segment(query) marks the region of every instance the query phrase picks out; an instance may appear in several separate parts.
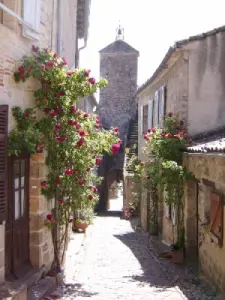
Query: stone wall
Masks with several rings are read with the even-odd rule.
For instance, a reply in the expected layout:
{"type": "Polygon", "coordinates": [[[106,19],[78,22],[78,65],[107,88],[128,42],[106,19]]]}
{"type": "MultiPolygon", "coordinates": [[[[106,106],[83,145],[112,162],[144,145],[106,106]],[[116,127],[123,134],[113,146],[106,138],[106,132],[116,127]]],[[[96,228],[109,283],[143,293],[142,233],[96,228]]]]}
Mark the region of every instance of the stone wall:
{"type": "MultiPolygon", "coordinates": [[[[145,142],[142,131],[141,116],[141,110],[144,105],[148,104],[150,99],[154,96],[155,93],[161,86],[166,85],[167,87],[166,108],[166,112],[172,112],[177,114],[179,118],[183,119],[186,123],[188,120],[188,57],[187,53],[182,51],[174,55],[168,63],[168,68],[162,71],[157,78],[142,91],[137,95],[138,101],[138,155],[140,160],[145,160],[146,158],[145,154],[143,153],[143,149],[145,145],[145,142]]],[[[160,205],[159,210],[158,227],[163,239],[166,243],[171,244],[176,238],[176,231],[170,219],[166,218],[165,212],[164,205],[160,205]]],[[[147,216],[144,210],[142,219],[147,216]]]]}
{"type": "Polygon", "coordinates": [[[143,105],[147,105],[156,92],[161,86],[166,85],[167,87],[166,112],[172,112],[178,114],[179,118],[180,118],[187,122],[188,118],[188,60],[187,53],[181,52],[173,59],[171,63],[168,63],[168,68],[162,71],[162,73],[150,84],[142,91],[137,95],[138,107],[138,149],[139,159],[144,161],[145,157],[142,150],[145,144],[145,141],[143,137],[141,119],[141,110],[143,105]]]}
{"type": "Polygon", "coordinates": [[[188,250],[192,249],[192,253],[195,246],[198,246],[198,253],[200,268],[203,275],[222,290],[225,291],[225,266],[223,262],[225,261],[225,232],[224,228],[225,224],[225,206],[223,206],[223,244],[221,247],[212,241],[210,233],[206,235],[204,241],[201,237],[202,227],[199,222],[197,223],[196,210],[197,210],[200,219],[205,221],[205,212],[210,209],[208,201],[208,192],[213,186],[213,190],[216,190],[225,195],[225,185],[224,181],[225,171],[225,156],[222,154],[184,154],[184,164],[195,176],[198,182],[198,187],[196,190],[196,183],[189,183],[188,191],[185,194],[185,215],[186,246],[188,250]],[[198,195],[198,207],[196,208],[196,195],[198,195]],[[196,223],[198,224],[198,235],[197,237],[196,223]],[[198,245],[200,241],[202,241],[202,246],[198,245]],[[209,182],[212,186],[207,186],[209,182]]]}
{"type": "Polygon", "coordinates": [[[189,114],[188,118],[189,128],[189,133],[192,135],[212,130],[225,125],[225,104],[224,100],[225,90],[224,84],[225,80],[225,64],[224,60],[225,50],[225,32],[223,31],[192,42],[185,46],[186,50],[189,51],[189,102],[188,106],[189,114]]]}
{"type": "MultiPolygon", "coordinates": [[[[11,112],[11,108],[16,104],[22,108],[31,107],[34,105],[33,92],[35,88],[35,83],[32,79],[20,84],[14,82],[13,73],[16,69],[19,61],[23,56],[30,53],[32,45],[34,44],[42,48],[49,48],[56,52],[57,44],[57,0],[41,0],[41,12],[40,35],[39,42],[22,37],[22,28],[18,21],[4,12],[0,21],[0,105],[5,104],[9,105],[9,132],[15,125],[11,112]]],[[[33,266],[39,267],[44,264],[48,266],[51,264],[53,257],[51,234],[44,226],[44,218],[48,211],[47,202],[41,194],[40,189],[40,182],[44,177],[44,162],[42,158],[41,162],[31,160],[30,165],[30,259],[33,266]]],[[[72,5],[69,10],[63,10],[62,30],[63,54],[68,57],[68,61],[71,66],[75,57],[76,41],[76,1],[67,0],[67,5],[72,5]]],[[[4,279],[4,246],[5,232],[4,225],[0,225],[0,284],[4,279]]],[[[8,0],[6,5],[20,16],[22,9],[22,0],[8,0]]]]}

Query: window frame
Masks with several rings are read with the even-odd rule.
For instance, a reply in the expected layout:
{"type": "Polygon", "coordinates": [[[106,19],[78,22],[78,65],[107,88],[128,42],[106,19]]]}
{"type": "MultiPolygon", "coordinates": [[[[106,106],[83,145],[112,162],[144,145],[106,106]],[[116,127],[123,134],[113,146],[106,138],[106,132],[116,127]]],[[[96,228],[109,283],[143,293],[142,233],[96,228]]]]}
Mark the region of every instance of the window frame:
{"type": "Polygon", "coordinates": [[[31,5],[32,9],[34,9],[33,13],[35,17],[35,19],[32,19],[33,23],[30,23],[29,21],[30,13],[32,16],[32,13],[26,11],[31,3],[30,0],[23,0],[23,19],[25,23],[23,23],[22,35],[27,38],[30,39],[39,40],[40,36],[40,25],[41,5],[41,1],[39,0],[32,0],[35,1],[35,5],[31,5]]]}

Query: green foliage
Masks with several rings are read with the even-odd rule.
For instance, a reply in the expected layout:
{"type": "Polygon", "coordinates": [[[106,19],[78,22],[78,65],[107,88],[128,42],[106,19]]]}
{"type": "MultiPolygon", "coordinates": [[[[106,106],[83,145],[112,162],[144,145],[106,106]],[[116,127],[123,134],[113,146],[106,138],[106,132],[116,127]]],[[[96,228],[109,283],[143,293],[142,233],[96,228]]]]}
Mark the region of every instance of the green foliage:
{"type": "Polygon", "coordinates": [[[160,195],[162,195],[165,202],[170,205],[175,205],[178,211],[178,222],[177,226],[178,230],[178,241],[180,245],[181,243],[183,231],[183,218],[182,214],[183,206],[183,200],[184,182],[190,179],[193,179],[193,175],[182,165],[182,151],[191,144],[191,140],[188,135],[183,121],[174,116],[171,113],[165,117],[163,128],[155,128],[149,129],[147,134],[144,137],[146,141],[146,145],[144,152],[147,157],[147,162],[140,162],[135,166],[136,176],[142,177],[142,186],[151,192],[154,197],[154,201],[159,201],[160,195]]]}
{"type": "Polygon", "coordinates": [[[34,94],[36,108],[27,108],[24,112],[18,107],[14,107],[12,111],[17,123],[17,127],[13,129],[9,136],[9,155],[13,154],[18,155],[25,151],[31,154],[46,150],[46,158],[45,162],[48,169],[48,174],[45,181],[41,182],[42,190],[42,194],[49,200],[55,199],[55,206],[49,215],[46,216],[46,225],[50,228],[56,224],[61,226],[64,225],[68,226],[73,211],[82,207],[93,208],[98,200],[98,192],[95,186],[100,180],[93,172],[101,162],[104,153],[116,154],[113,145],[120,145],[117,135],[117,130],[112,129],[108,131],[102,129],[99,118],[95,115],[90,115],[76,108],[76,104],[85,96],[92,95],[99,88],[103,88],[107,85],[107,81],[101,78],[98,82],[93,78],[90,77],[90,70],[78,69],[72,70],[68,70],[65,59],[52,52],[47,50],[43,50],[33,47],[33,55],[24,57],[20,66],[15,73],[15,80],[24,82],[31,77],[37,81],[37,88],[34,94]],[[37,109],[38,116],[34,113],[37,109]]]}
{"type": "Polygon", "coordinates": [[[40,143],[41,138],[40,133],[37,127],[36,120],[35,109],[25,109],[24,111],[19,107],[12,107],[12,113],[15,119],[17,124],[16,128],[11,131],[8,138],[8,152],[9,156],[12,155],[19,155],[23,153],[28,153],[33,154],[37,152],[41,152],[42,150],[40,143]]]}

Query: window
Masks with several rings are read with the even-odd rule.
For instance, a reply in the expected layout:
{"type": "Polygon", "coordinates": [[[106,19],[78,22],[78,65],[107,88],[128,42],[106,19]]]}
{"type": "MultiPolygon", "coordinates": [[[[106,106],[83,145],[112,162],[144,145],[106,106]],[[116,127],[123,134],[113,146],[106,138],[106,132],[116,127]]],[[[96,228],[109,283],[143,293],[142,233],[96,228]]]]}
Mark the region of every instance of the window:
{"type": "Polygon", "coordinates": [[[223,208],[224,210],[223,201],[223,196],[218,193],[212,192],[211,195],[211,200],[210,219],[210,232],[212,233],[214,241],[221,246],[222,246],[223,242],[223,208]]]}
{"type": "Polygon", "coordinates": [[[27,177],[26,171],[26,159],[16,159],[14,160],[13,161],[13,188],[14,210],[13,208],[14,214],[14,220],[20,219],[20,218],[24,217],[24,216],[26,209],[26,204],[25,191],[27,192],[25,184],[26,179],[25,181],[25,176],[27,177]]]}
{"type": "Polygon", "coordinates": [[[148,105],[144,105],[143,108],[142,117],[143,115],[142,122],[142,126],[143,134],[147,133],[148,127],[148,105]]]}
{"type": "Polygon", "coordinates": [[[153,126],[153,101],[152,98],[149,102],[148,109],[148,127],[150,130],[153,126]]]}
{"type": "Polygon", "coordinates": [[[154,99],[153,115],[153,125],[154,127],[158,126],[159,122],[159,91],[156,91],[154,99]]]}
{"type": "Polygon", "coordinates": [[[159,127],[162,128],[163,126],[164,117],[166,113],[166,86],[164,86],[160,88],[159,101],[159,127]]]}
{"type": "Polygon", "coordinates": [[[23,0],[23,17],[24,21],[30,26],[23,24],[23,36],[24,36],[31,39],[39,39],[40,19],[40,0],[23,0]]]}

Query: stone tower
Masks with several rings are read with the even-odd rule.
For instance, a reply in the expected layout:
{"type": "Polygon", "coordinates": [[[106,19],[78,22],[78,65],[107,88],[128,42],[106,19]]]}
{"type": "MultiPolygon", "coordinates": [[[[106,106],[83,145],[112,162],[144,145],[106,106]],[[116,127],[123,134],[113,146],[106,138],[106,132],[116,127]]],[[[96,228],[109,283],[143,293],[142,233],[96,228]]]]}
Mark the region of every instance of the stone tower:
{"type": "Polygon", "coordinates": [[[100,99],[98,107],[98,114],[104,128],[119,127],[120,133],[120,138],[123,142],[120,154],[115,157],[105,157],[104,162],[100,170],[100,175],[104,177],[102,189],[100,192],[100,201],[99,206],[104,207],[108,199],[108,190],[107,190],[114,180],[122,179],[125,149],[127,136],[130,122],[136,115],[137,106],[135,102],[134,93],[137,87],[137,80],[138,60],[139,52],[124,41],[124,30],[119,26],[116,36],[116,40],[101,50],[100,51],[100,76],[108,80],[108,86],[100,91],[100,99]]]}

